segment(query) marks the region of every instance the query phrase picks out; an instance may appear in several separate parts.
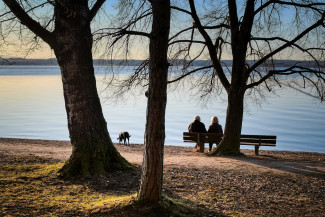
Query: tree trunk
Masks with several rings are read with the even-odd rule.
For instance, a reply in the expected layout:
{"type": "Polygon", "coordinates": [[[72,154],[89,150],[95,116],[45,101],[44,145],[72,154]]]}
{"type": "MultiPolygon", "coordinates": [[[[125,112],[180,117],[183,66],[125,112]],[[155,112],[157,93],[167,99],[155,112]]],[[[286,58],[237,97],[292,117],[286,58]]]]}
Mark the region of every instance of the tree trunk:
{"type": "Polygon", "coordinates": [[[56,55],[61,70],[64,93],[65,104],[67,113],[68,126],[71,142],[73,149],[71,157],[61,170],[61,174],[67,178],[77,176],[106,175],[108,171],[119,169],[126,169],[131,165],[118,153],[112,142],[107,129],[107,125],[103,115],[97,91],[92,58],[92,36],[90,28],[90,22],[87,1],[70,1],[69,8],[75,10],[68,11],[64,8],[56,7],[56,16],[55,43],[52,47],[56,55]]]}
{"type": "Polygon", "coordinates": [[[170,0],[154,0],[152,4],[153,12],[153,20],[152,31],[150,41],[149,79],[149,94],[148,98],[146,122],[145,139],[145,147],[143,160],[141,181],[138,199],[144,201],[157,201],[161,199],[163,172],[163,158],[165,134],[165,113],[167,98],[167,86],[168,64],[167,58],[168,44],[168,40],[170,25],[170,0]]]}
{"type": "Polygon", "coordinates": [[[226,120],[224,135],[222,141],[218,145],[211,153],[211,155],[240,155],[240,138],[242,126],[243,115],[244,95],[244,91],[232,90],[228,95],[228,104],[226,120]]]}

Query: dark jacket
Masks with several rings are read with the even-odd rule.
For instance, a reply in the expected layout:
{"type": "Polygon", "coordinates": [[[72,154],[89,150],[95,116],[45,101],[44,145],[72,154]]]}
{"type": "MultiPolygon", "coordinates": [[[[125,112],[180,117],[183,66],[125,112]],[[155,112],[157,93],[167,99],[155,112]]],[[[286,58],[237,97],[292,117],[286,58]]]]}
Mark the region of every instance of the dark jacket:
{"type": "Polygon", "coordinates": [[[189,132],[207,133],[205,132],[207,132],[205,126],[202,122],[196,120],[190,124],[188,128],[189,132]]]}
{"type": "Polygon", "coordinates": [[[223,135],[223,130],[221,125],[216,123],[214,123],[210,125],[208,129],[208,133],[222,133],[223,135]]]}

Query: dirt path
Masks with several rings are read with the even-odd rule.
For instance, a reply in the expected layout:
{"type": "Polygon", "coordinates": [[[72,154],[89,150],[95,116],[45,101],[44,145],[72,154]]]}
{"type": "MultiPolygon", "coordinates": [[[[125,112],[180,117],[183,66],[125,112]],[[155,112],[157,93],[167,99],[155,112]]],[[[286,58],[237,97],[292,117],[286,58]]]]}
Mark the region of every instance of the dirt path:
{"type": "MultiPolygon", "coordinates": [[[[292,152],[274,151],[260,151],[260,156],[255,156],[253,150],[241,150],[247,156],[235,157],[209,157],[204,154],[193,152],[191,147],[175,146],[165,146],[165,155],[164,162],[165,166],[184,167],[188,167],[201,169],[208,168],[213,168],[223,170],[236,170],[245,171],[250,174],[262,173],[293,174],[301,174],[315,176],[325,176],[325,154],[313,153],[292,152]]],[[[10,155],[35,156],[62,161],[67,160],[71,154],[72,148],[69,142],[65,141],[39,140],[0,138],[0,154],[10,155]]],[[[126,146],[116,144],[118,151],[130,162],[138,164],[142,163],[143,153],[143,145],[133,144],[126,146]]]]}

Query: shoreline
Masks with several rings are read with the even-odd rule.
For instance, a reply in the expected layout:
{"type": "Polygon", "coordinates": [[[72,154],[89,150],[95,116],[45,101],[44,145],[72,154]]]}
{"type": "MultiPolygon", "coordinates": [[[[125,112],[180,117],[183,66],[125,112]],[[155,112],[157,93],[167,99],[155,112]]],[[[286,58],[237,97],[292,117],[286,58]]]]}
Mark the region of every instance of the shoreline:
{"type": "MultiPolygon", "coordinates": [[[[50,143],[52,142],[58,144],[69,143],[67,144],[71,145],[69,140],[64,140],[44,139],[40,139],[24,138],[4,137],[0,137],[0,143],[3,141],[17,142],[32,143],[39,143],[43,144],[46,143],[50,143]]],[[[321,152],[298,151],[290,150],[276,150],[278,149],[272,150],[263,150],[263,146],[261,150],[260,148],[260,151],[265,152],[276,152],[287,153],[306,154],[316,154],[325,155],[325,153],[321,152]]],[[[165,144],[164,147],[175,147],[175,148],[179,147],[192,149],[195,145],[194,142],[193,145],[184,146],[186,145],[171,145],[165,144]]],[[[253,149],[254,148],[250,149],[241,148],[240,150],[245,152],[249,152],[255,150],[253,149]]],[[[145,144],[137,143],[130,143],[131,146],[142,146],[145,144]]],[[[114,142],[112,143],[116,146],[120,146],[118,145],[124,146],[121,142],[121,144],[114,142]]],[[[205,153],[207,153],[207,144],[205,144],[205,153]]],[[[215,147],[215,143],[213,147],[214,149],[215,147]]],[[[192,144],[192,143],[186,143],[188,144],[192,144]]]]}

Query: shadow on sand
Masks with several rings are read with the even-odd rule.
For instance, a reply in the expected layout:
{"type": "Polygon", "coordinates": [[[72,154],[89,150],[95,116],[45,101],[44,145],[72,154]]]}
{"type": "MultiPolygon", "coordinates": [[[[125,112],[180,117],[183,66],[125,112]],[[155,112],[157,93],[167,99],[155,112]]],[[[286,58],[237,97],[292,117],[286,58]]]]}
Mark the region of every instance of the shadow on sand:
{"type": "Polygon", "coordinates": [[[244,154],[243,156],[229,157],[235,160],[243,161],[249,164],[254,164],[263,167],[284,172],[291,173],[299,174],[316,177],[325,178],[325,155],[318,153],[293,152],[269,151],[262,151],[258,156],[251,154],[244,154]]]}

